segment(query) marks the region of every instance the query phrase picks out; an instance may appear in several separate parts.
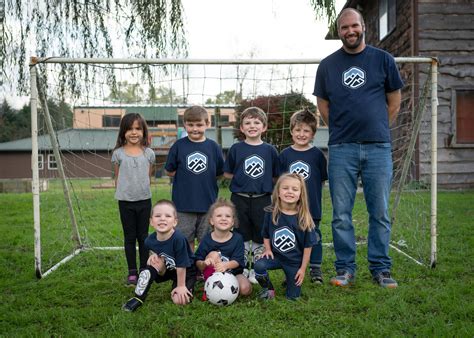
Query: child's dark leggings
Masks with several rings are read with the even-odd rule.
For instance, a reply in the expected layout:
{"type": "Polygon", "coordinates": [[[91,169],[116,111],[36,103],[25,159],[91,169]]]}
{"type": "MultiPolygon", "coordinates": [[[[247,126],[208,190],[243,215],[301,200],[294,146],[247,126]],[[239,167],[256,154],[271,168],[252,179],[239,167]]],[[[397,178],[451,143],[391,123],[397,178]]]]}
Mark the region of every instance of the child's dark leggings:
{"type": "Polygon", "coordinates": [[[301,286],[297,286],[295,283],[295,276],[299,269],[299,266],[290,266],[282,263],[277,259],[270,259],[265,257],[256,261],[255,266],[254,265],[256,279],[263,288],[273,289],[273,286],[270,280],[267,270],[283,269],[287,283],[286,292],[286,297],[291,300],[297,299],[301,294],[301,286]]]}
{"type": "Polygon", "coordinates": [[[151,199],[133,202],[123,201],[119,201],[119,210],[124,236],[124,244],[125,252],[129,273],[136,272],[137,274],[136,250],[136,244],[138,241],[139,253],[139,266],[141,270],[146,267],[148,256],[148,252],[145,247],[144,242],[148,234],[149,221],[151,209],[151,199]]]}
{"type": "Polygon", "coordinates": [[[311,254],[310,257],[310,268],[321,268],[322,260],[322,236],[320,228],[319,220],[317,220],[313,219],[313,220],[315,224],[316,239],[316,243],[312,248],[311,254]]]}

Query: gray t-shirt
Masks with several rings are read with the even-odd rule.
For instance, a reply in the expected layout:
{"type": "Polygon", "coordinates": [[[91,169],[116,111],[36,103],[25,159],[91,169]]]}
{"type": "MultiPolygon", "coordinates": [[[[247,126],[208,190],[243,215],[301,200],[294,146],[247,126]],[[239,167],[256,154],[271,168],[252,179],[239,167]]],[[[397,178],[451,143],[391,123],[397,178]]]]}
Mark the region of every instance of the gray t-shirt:
{"type": "Polygon", "coordinates": [[[112,163],[119,165],[119,170],[115,195],[115,199],[123,201],[139,201],[151,198],[150,177],[150,167],[155,161],[155,154],[153,150],[149,148],[145,148],[143,153],[137,156],[127,155],[122,147],[115,149],[112,155],[112,163]]]}

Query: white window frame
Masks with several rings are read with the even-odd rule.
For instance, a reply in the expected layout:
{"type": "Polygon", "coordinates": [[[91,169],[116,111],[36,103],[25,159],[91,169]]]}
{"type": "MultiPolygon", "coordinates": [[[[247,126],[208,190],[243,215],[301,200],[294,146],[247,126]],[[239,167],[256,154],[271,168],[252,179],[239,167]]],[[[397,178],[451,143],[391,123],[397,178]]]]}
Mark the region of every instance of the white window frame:
{"type": "Polygon", "coordinates": [[[469,91],[474,92],[474,87],[464,86],[456,86],[451,89],[451,126],[452,136],[449,145],[453,148],[474,148],[474,143],[457,143],[457,91],[469,91]]]}
{"type": "Polygon", "coordinates": [[[379,11],[378,15],[379,29],[379,41],[381,41],[395,30],[396,24],[396,1],[392,0],[379,0],[379,11]]]}
{"type": "Polygon", "coordinates": [[[48,170],[58,170],[57,165],[57,161],[55,159],[54,154],[48,154],[48,170]],[[54,163],[55,167],[52,167],[51,164],[54,163]]]}
{"type": "Polygon", "coordinates": [[[38,154],[38,168],[39,170],[43,170],[44,168],[44,155],[42,154],[38,154]]]}

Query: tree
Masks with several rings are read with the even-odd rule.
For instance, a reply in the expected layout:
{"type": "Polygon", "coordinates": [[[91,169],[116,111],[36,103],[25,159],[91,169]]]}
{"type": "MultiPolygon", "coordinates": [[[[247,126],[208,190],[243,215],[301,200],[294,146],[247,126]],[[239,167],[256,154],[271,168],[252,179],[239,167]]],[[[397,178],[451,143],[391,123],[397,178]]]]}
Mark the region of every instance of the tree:
{"type": "MultiPolygon", "coordinates": [[[[116,57],[120,51],[120,57],[159,58],[164,57],[182,57],[187,55],[187,44],[185,36],[183,0],[72,0],[68,1],[48,0],[26,1],[0,0],[0,58],[1,76],[4,80],[0,85],[9,85],[11,90],[24,94],[28,92],[28,72],[29,56],[35,55],[39,57],[54,56],[82,58],[116,57]]],[[[327,17],[331,23],[335,16],[334,2],[330,0],[309,0],[317,18],[327,17]]],[[[68,83],[61,82],[59,92],[64,92],[64,87],[81,86],[75,82],[78,71],[76,65],[62,65],[61,72],[73,79],[68,83]]],[[[112,71],[107,76],[108,81],[114,82],[115,78],[112,71]]],[[[81,94],[81,88],[76,88],[75,92],[81,94]]],[[[147,70],[145,66],[143,70],[146,75],[147,70]]],[[[88,73],[84,71],[87,80],[88,73]]]]}
{"type": "Polygon", "coordinates": [[[114,102],[125,103],[135,103],[143,101],[144,92],[140,85],[136,83],[134,84],[130,84],[126,81],[117,83],[117,89],[110,94],[106,99],[114,102]]]}
{"type": "Polygon", "coordinates": [[[231,90],[229,91],[225,91],[222,93],[217,94],[214,100],[210,98],[206,100],[206,104],[235,104],[236,102],[236,94],[235,90],[231,90]]]}
{"type": "MultiPolygon", "coordinates": [[[[267,115],[268,123],[268,127],[263,139],[267,142],[274,145],[280,151],[292,143],[291,136],[289,132],[290,119],[292,114],[297,111],[302,109],[307,108],[314,112],[316,109],[315,105],[301,94],[293,92],[281,95],[269,96],[260,96],[253,99],[248,99],[242,100],[239,106],[236,110],[236,126],[240,126],[240,115],[245,109],[252,106],[261,108],[267,115]]],[[[244,140],[244,136],[240,129],[234,129],[234,137],[240,140],[244,140]]]]}

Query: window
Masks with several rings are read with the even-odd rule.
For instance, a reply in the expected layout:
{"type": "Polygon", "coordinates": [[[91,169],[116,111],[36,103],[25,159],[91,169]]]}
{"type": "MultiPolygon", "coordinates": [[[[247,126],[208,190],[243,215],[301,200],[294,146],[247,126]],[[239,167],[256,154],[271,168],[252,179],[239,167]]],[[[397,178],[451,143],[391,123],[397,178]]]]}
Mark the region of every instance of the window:
{"type": "MultiPolygon", "coordinates": [[[[228,126],[230,125],[229,120],[229,115],[220,115],[219,124],[221,126],[228,126]]],[[[212,126],[216,126],[216,119],[215,115],[212,115],[212,126]]]]}
{"type": "Polygon", "coordinates": [[[119,115],[103,115],[103,127],[118,127],[120,126],[121,116],[119,115]]]}
{"type": "Polygon", "coordinates": [[[57,170],[57,163],[55,158],[53,154],[49,154],[48,157],[48,169],[51,170],[57,170]]]}
{"type": "Polygon", "coordinates": [[[395,29],[396,23],[396,1],[380,0],[379,3],[379,39],[380,41],[388,35],[395,29]]]}
{"type": "Polygon", "coordinates": [[[467,146],[472,147],[474,144],[474,89],[454,88],[452,98],[452,117],[453,139],[450,145],[457,146],[467,146]]]}
{"type": "Polygon", "coordinates": [[[38,168],[39,170],[43,170],[44,168],[44,158],[43,154],[38,154],[38,168]]]}

